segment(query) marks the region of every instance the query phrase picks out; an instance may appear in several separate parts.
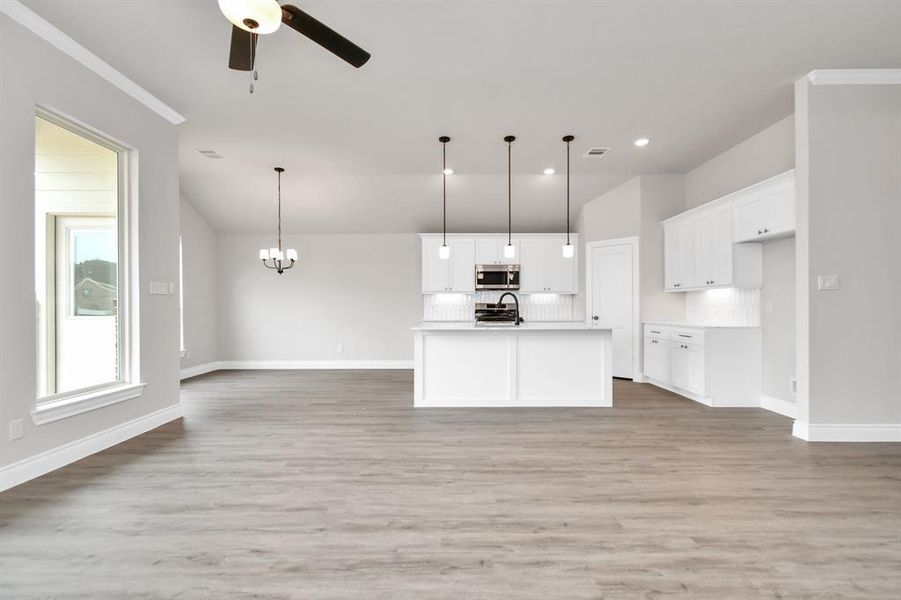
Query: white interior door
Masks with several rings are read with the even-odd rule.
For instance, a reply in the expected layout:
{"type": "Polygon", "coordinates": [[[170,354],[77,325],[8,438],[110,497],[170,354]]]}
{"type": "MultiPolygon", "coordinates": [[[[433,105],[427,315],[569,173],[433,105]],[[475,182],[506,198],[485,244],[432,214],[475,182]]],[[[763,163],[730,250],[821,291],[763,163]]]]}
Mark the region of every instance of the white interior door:
{"type": "Polygon", "coordinates": [[[593,326],[612,329],[613,347],[613,376],[632,379],[634,375],[634,321],[633,294],[634,290],[633,269],[633,245],[628,242],[617,244],[590,248],[589,261],[591,294],[589,322],[593,326]]]}

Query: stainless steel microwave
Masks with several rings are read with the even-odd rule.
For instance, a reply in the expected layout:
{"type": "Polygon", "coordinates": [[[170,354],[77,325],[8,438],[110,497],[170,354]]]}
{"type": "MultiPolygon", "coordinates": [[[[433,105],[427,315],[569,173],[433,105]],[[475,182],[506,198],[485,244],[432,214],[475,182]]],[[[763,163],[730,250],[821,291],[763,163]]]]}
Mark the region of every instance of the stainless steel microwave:
{"type": "Polygon", "coordinates": [[[475,290],[518,290],[520,287],[520,265],[514,265],[475,265],[475,290]]]}

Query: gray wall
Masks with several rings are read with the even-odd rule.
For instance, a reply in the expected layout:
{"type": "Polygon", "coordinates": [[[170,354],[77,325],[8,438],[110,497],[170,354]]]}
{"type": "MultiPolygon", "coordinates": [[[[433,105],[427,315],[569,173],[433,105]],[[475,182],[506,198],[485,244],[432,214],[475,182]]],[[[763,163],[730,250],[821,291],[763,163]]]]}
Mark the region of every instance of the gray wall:
{"type": "Polygon", "coordinates": [[[689,171],[685,176],[686,208],[692,208],[790,169],[794,168],[794,116],[789,116],[689,171]]]}
{"type": "Polygon", "coordinates": [[[901,237],[898,233],[901,211],[901,85],[811,85],[806,78],[796,84],[797,152],[799,191],[797,251],[799,315],[799,390],[800,420],[815,424],[901,424],[901,355],[899,351],[901,280],[901,237]],[[816,291],[817,275],[840,275],[841,290],[816,291]]]}
{"type": "Polygon", "coordinates": [[[639,236],[641,227],[641,190],[639,178],[631,179],[585,204],[581,209],[575,227],[579,234],[579,263],[580,267],[578,293],[574,300],[574,320],[584,320],[586,312],[585,302],[586,270],[587,262],[584,245],[590,242],[624,237],[639,236]]]}
{"type": "Polygon", "coordinates": [[[358,235],[311,235],[287,236],[283,246],[298,249],[299,261],[295,268],[280,275],[263,267],[258,258],[259,249],[274,245],[273,235],[225,235],[218,236],[220,360],[287,361],[325,360],[412,360],[412,335],[410,330],[422,317],[420,238],[413,234],[358,235]],[[339,344],[344,346],[344,353],[336,352],[339,344]]]}
{"type": "Polygon", "coordinates": [[[218,269],[217,242],[216,233],[204,218],[188,200],[182,197],[180,201],[180,229],[182,238],[183,258],[183,303],[184,331],[186,355],[181,360],[181,367],[185,368],[212,362],[218,360],[218,324],[217,315],[219,302],[216,275],[218,269]]]}
{"type": "MultiPolygon", "coordinates": [[[[762,313],[762,394],[793,403],[796,398],[791,394],[788,379],[796,373],[795,356],[796,333],[795,329],[794,274],[794,243],[790,240],[764,242],[763,262],[764,280],[761,292],[762,313]],[[767,312],[767,302],[771,307],[771,312],[767,312]]],[[[686,208],[694,207],[794,168],[794,116],[782,120],[688,172],[685,176],[686,208]]]]}
{"type": "Polygon", "coordinates": [[[0,464],[8,465],[178,403],[178,296],[148,296],[148,280],[177,281],[178,181],[177,128],[0,13],[0,199],[0,280],[4,281],[0,307],[0,464]],[[36,403],[36,341],[34,264],[28,258],[34,245],[34,118],[38,105],[70,116],[139,151],[139,253],[140,361],[141,380],[148,384],[141,397],[40,426],[33,425],[30,414],[36,403]],[[11,419],[24,419],[25,438],[8,442],[8,424],[11,419]]]}
{"type": "Polygon", "coordinates": [[[642,320],[680,320],[685,318],[685,295],[680,293],[665,293],[664,288],[664,238],[662,221],[684,211],[684,175],[642,175],[640,179],[641,191],[640,273],[640,299],[642,320]]]}

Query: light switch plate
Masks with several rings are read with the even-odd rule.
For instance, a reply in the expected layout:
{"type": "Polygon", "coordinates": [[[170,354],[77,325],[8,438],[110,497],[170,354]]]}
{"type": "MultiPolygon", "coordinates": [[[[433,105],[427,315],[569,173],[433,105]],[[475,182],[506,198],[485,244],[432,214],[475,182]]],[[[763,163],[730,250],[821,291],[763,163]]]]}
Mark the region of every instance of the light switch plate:
{"type": "Polygon", "coordinates": [[[822,275],[817,277],[817,290],[836,290],[840,289],[840,281],[838,275],[822,275]]]}
{"type": "Polygon", "coordinates": [[[169,287],[168,282],[150,281],[150,295],[169,295],[169,287]]]}

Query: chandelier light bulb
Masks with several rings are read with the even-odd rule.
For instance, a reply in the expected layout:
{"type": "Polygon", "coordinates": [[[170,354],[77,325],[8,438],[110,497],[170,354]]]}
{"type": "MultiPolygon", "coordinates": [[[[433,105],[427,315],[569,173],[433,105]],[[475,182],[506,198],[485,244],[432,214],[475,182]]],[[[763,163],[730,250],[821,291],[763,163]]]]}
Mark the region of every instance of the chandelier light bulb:
{"type": "Polygon", "coordinates": [[[288,249],[287,252],[287,259],[290,261],[297,261],[298,257],[298,253],[297,253],[296,249],[288,249]]]}
{"type": "Polygon", "coordinates": [[[261,249],[259,252],[259,259],[265,261],[270,259],[270,251],[267,249],[261,249]]]}

